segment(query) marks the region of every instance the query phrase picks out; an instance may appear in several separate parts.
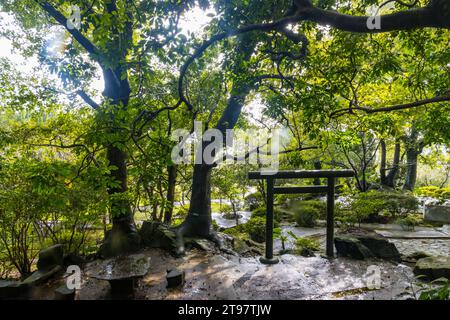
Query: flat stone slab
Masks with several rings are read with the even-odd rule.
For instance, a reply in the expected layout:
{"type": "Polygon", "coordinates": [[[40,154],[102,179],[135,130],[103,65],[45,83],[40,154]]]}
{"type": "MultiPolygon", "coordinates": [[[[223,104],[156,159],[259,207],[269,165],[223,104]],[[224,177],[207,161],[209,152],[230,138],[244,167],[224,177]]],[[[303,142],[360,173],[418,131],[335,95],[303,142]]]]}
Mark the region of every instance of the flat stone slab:
{"type": "Polygon", "coordinates": [[[57,265],[47,270],[39,270],[35,271],[32,275],[25,279],[21,284],[30,286],[42,284],[43,283],[49,279],[61,270],[63,270],[61,266],[57,265]]]}
{"type": "Polygon", "coordinates": [[[431,229],[425,230],[410,231],[396,230],[373,230],[378,234],[382,236],[387,238],[402,239],[450,239],[450,234],[448,234],[438,230],[429,228],[431,229]]]}
{"type": "Polygon", "coordinates": [[[136,254],[99,261],[91,266],[86,272],[87,276],[100,280],[112,281],[117,280],[123,280],[145,276],[148,272],[150,268],[150,258],[142,254],[136,254]]]}
{"type": "MultiPolygon", "coordinates": [[[[401,225],[393,223],[386,224],[374,223],[361,223],[361,227],[362,229],[371,230],[380,230],[387,231],[385,230],[392,231],[404,231],[404,230],[401,225]]],[[[425,231],[436,230],[436,228],[423,226],[416,226],[414,229],[415,232],[420,231],[425,231]]]]}

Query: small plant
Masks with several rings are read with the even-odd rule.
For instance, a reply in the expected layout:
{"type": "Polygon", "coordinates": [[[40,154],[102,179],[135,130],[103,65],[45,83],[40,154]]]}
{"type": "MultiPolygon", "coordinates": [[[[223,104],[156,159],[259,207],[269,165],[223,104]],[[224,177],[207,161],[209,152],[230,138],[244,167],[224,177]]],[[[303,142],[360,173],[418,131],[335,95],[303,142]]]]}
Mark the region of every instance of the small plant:
{"type": "Polygon", "coordinates": [[[326,204],[321,201],[309,200],[311,201],[304,201],[296,202],[294,206],[294,216],[295,220],[299,226],[304,227],[308,227],[310,228],[316,226],[316,222],[320,217],[324,217],[326,212],[326,204]]]}
{"type": "Polygon", "coordinates": [[[220,227],[219,226],[215,220],[212,220],[212,226],[215,231],[218,231],[220,227]]]}
{"type": "Polygon", "coordinates": [[[266,215],[266,208],[263,206],[257,208],[252,211],[252,217],[265,217],[266,215]]]}
{"type": "Polygon", "coordinates": [[[319,250],[320,246],[318,242],[316,240],[308,238],[300,237],[296,235],[291,231],[287,232],[295,241],[295,253],[296,253],[303,256],[314,256],[314,252],[319,250]]]}
{"type": "MultiPolygon", "coordinates": [[[[255,217],[261,217],[265,218],[267,213],[266,207],[264,206],[260,207],[259,207],[252,211],[252,218],[255,217]]],[[[274,210],[274,220],[279,222],[281,221],[282,213],[279,209],[275,207],[274,210]]]]}
{"type": "Polygon", "coordinates": [[[255,192],[245,197],[245,205],[248,210],[252,211],[263,205],[264,205],[264,201],[263,197],[260,192],[255,192]]]}
{"type": "Polygon", "coordinates": [[[233,210],[232,206],[231,206],[227,204],[221,204],[219,208],[220,212],[220,213],[224,214],[228,214],[233,213],[233,210]]]}
{"type": "Polygon", "coordinates": [[[424,288],[420,293],[418,300],[450,300],[450,284],[449,279],[441,278],[427,284],[419,283],[418,285],[424,288]]]}
{"type": "Polygon", "coordinates": [[[286,242],[287,242],[289,238],[287,234],[283,233],[282,233],[280,228],[275,228],[274,231],[274,237],[275,239],[279,239],[281,241],[282,251],[285,252],[286,252],[286,242]]]}
{"type": "MultiPolygon", "coordinates": [[[[243,225],[246,231],[252,240],[257,242],[262,243],[266,240],[266,219],[262,217],[252,217],[247,223],[243,225]]],[[[278,225],[276,221],[274,221],[274,228],[278,227],[278,225]]]]}
{"type": "Polygon", "coordinates": [[[414,231],[416,226],[418,226],[421,222],[422,220],[420,216],[411,214],[409,215],[405,216],[407,217],[400,218],[397,220],[397,224],[399,224],[403,230],[408,231],[414,231]]]}

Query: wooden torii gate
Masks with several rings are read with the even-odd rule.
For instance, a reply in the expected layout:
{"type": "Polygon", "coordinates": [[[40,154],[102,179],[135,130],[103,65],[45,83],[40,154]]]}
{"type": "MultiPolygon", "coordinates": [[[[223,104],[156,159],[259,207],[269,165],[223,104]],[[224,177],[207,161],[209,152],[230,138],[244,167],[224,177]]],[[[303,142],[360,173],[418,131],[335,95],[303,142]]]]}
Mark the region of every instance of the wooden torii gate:
{"type": "Polygon", "coordinates": [[[281,171],[271,172],[257,171],[249,172],[248,178],[255,180],[266,180],[266,195],[267,199],[266,203],[267,207],[266,218],[266,238],[265,257],[261,257],[260,261],[265,264],[274,264],[278,263],[278,258],[274,258],[273,253],[273,218],[274,194],[284,194],[327,193],[327,214],[326,247],[326,253],[328,257],[334,257],[334,211],[335,189],[335,182],[336,178],[345,177],[353,177],[355,173],[351,170],[295,170],[293,171],[281,171]],[[304,178],[327,178],[328,182],[326,186],[313,186],[291,187],[275,187],[275,179],[302,179],[304,178]]]}

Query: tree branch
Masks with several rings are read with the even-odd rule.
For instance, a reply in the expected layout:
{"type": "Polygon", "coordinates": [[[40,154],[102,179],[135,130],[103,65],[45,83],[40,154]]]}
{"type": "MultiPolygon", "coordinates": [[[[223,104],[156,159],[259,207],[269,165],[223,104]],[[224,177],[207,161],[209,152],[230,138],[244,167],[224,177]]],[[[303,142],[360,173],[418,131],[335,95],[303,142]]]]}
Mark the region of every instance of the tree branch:
{"type": "Polygon", "coordinates": [[[368,28],[368,20],[375,17],[363,16],[356,16],[344,14],[329,10],[322,9],[312,5],[311,0],[294,0],[295,7],[291,15],[274,22],[267,23],[255,24],[218,34],[203,42],[188,59],[183,65],[180,71],[178,86],[178,92],[180,100],[187,105],[188,109],[192,111],[193,107],[186,97],[183,90],[184,79],[191,64],[202,55],[212,45],[227,38],[255,31],[265,32],[272,31],[276,31],[282,33],[289,39],[293,41],[306,43],[303,37],[287,30],[286,25],[293,24],[303,21],[309,21],[317,23],[321,25],[327,25],[345,31],[360,33],[377,33],[404,30],[410,30],[428,27],[450,29],[450,7],[446,7],[448,0],[431,0],[427,6],[422,8],[415,8],[390,14],[379,16],[380,22],[380,28],[368,28]]]}
{"type": "Polygon", "coordinates": [[[89,97],[85,91],[80,89],[80,90],[77,91],[77,95],[78,95],[89,105],[94,109],[96,110],[100,107],[90,96],[89,97]]]}
{"type": "Polygon", "coordinates": [[[75,28],[69,28],[67,24],[68,19],[59,11],[47,1],[35,0],[42,8],[62,26],[64,26],[67,31],[72,35],[83,48],[94,57],[96,61],[100,63],[99,58],[102,55],[100,50],[87,38],[78,30],[75,28]]]}
{"type": "Polygon", "coordinates": [[[389,112],[403,110],[417,107],[434,103],[450,101],[450,94],[443,96],[437,96],[432,98],[426,99],[404,104],[400,104],[387,107],[379,108],[374,109],[374,108],[365,107],[353,105],[349,108],[345,108],[341,109],[335,111],[330,114],[330,118],[338,117],[356,110],[362,111],[368,114],[383,112],[389,112]]]}

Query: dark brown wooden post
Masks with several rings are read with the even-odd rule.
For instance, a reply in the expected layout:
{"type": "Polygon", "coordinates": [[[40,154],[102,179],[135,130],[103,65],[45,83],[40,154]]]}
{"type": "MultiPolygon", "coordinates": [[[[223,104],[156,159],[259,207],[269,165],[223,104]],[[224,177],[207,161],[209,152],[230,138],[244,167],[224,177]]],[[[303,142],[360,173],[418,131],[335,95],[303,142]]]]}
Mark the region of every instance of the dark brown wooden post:
{"type": "Polygon", "coordinates": [[[334,218],[335,184],[335,177],[328,177],[327,205],[327,221],[326,244],[326,253],[329,258],[334,257],[334,218]]]}
{"type": "Polygon", "coordinates": [[[273,198],[274,194],[274,179],[271,177],[267,177],[266,180],[267,207],[266,222],[266,234],[265,257],[261,257],[260,261],[265,264],[275,264],[279,262],[278,258],[273,258],[273,233],[274,221],[273,223],[274,217],[274,202],[273,198]]]}

